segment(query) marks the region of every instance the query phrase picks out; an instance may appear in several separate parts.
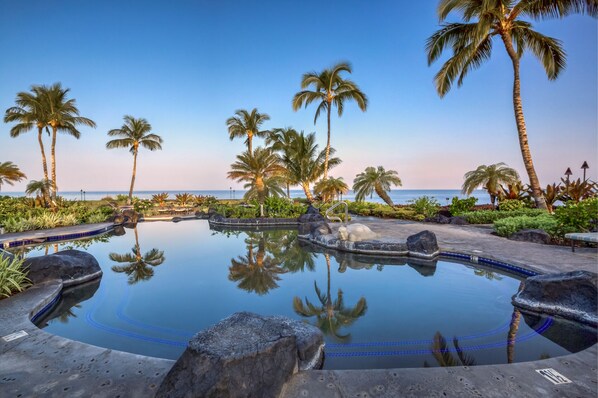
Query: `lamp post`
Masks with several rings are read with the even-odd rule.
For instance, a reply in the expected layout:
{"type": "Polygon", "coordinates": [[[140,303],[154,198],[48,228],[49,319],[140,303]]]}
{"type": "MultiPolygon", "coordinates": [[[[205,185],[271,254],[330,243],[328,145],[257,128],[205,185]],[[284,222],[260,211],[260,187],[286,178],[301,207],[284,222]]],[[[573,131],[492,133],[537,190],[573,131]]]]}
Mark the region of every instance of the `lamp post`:
{"type": "Polygon", "coordinates": [[[83,200],[83,192],[82,188],[80,192],[81,200],[82,202],[83,200]]]}
{"type": "Polygon", "coordinates": [[[566,184],[569,185],[570,176],[572,175],[572,172],[570,168],[569,169],[569,166],[565,172],[566,180],[566,184]]]}
{"type": "Polygon", "coordinates": [[[584,161],[581,167],[583,170],[583,180],[585,183],[586,179],[586,171],[589,167],[589,166],[587,162],[588,161],[584,161]]]}
{"type": "Polygon", "coordinates": [[[229,197],[231,200],[233,196],[232,195],[232,187],[229,187],[229,197]]]}

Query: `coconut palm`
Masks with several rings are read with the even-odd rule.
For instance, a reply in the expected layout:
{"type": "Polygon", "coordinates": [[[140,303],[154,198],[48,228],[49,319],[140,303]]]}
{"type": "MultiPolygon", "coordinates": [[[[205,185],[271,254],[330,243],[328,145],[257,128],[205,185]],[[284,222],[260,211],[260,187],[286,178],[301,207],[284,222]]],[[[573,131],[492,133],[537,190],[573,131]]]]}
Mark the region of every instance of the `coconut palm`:
{"type": "Polygon", "coordinates": [[[127,204],[131,205],[132,201],[133,192],[136,175],[137,157],[140,146],[151,151],[162,149],[163,140],[159,135],[151,133],[151,126],[145,118],[135,118],[129,115],[124,115],[124,123],[120,129],[109,130],[108,135],[114,137],[122,137],[111,140],[106,144],[106,148],[110,149],[117,148],[130,148],[129,150],[134,158],[132,176],[127,204]]]}
{"type": "MultiPolygon", "coordinates": [[[[283,160],[287,168],[288,175],[292,184],[299,184],[303,189],[308,201],[313,202],[314,198],[310,190],[310,185],[319,179],[325,173],[325,164],[326,150],[318,151],[318,146],[315,142],[315,134],[311,133],[306,136],[302,131],[291,145],[289,152],[285,154],[283,160]]],[[[328,160],[328,167],[331,168],[341,163],[339,158],[333,157],[328,160]]],[[[328,153],[332,155],[336,152],[331,147],[328,153]]]]}
{"type": "Polygon", "coordinates": [[[349,189],[348,185],[344,182],[342,177],[336,178],[330,177],[327,179],[323,179],[317,182],[314,187],[314,193],[322,198],[324,202],[332,200],[339,195],[348,193],[349,189]]]}
{"type": "Polygon", "coordinates": [[[268,130],[260,130],[260,126],[266,121],[270,119],[268,114],[262,114],[258,112],[257,108],[253,108],[251,112],[241,109],[235,111],[235,116],[227,119],[226,124],[228,126],[229,136],[231,141],[235,138],[240,138],[247,137],[245,141],[248,147],[248,152],[252,154],[252,140],[254,136],[260,137],[264,137],[268,134],[268,130]]]}
{"type": "Polygon", "coordinates": [[[12,186],[16,182],[18,182],[27,177],[23,172],[20,171],[19,167],[12,162],[8,161],[6,162],[0,162],[0,191],[3,184],[8,184],[12,186]]]}
{"type": "Polygon", "coordinates": [[[51,153],[51,164],[52,198],[55,202],[57,193],[56,160],[55,152],[56,148],[57,132],[65,133],[78,139],[81,133],[77,128],[78,125],[83,125],[94,128],[96,127],[95,122],[88,118],[80,116],[80,112],[76,105],[76,99],[67,99],[67,95],[70,89],[63,89],[60,83],[56,83],[51,86],[36,86],[34,90],[38,96],[42,106],[47,114],[47,124],[52,130],[51,153]]]}
{"type": "Polygon", "coordinates": [[[515,170],[509,167],[505,163],[502,162],[490,165],[481,165],[475,170],[467,172],[464,176],[464,182],[462,186],[462,193],[469,195],[479,186],[483,186],[487,191],[489,193],[492,205],[494,205],[497,197],[501,194],[503,188],[500,183],[513,184],[519,181],[519,175],[515,170]]]}
{"type": "Polygon", "coordinates": [[[491,55],[493,36],[500,38],[512,63],[514,76],[513,91],[513,105],[521,152],[537,207],[546,209],[539,180],[534,167],[528,141],[521,96],[520,79],[520,60],[525,50],[530,50],[541,62],[549,79],[554,81],[565,67],[566,56],[559,40],[544,35],[534,30],[531,23],[521,18],[525,17],[534,19],[565,16],[574,13],[587,13],[594,17],[598,14],[598,6],[595,0],[498,0],[482,1],[460,0],[440,0],[438,8],[439,19],[443,23],[452,11],[461,12],[464,23],[444,23],[439,31],[433,34],[427,41],[426,47],[429,65],[438,59],[446,48],[452,48],[453,56],[446,61],[435,77],[437,91],[441,98],[449,91],[454,81],[460,86],[468,72],[481,66],[491,55]]]}
{"type": "Polygon", "coordinates": [[[25,191],[26,195],[34,195],[41,197],[44,203],[44,205],[46,208],[49,204],[48,197],[49,199],[49,192],[51,191],[52,183],[50,180],[43,179],[41,180],[31,180],[27,185],[25,191]]]}
{"type": "Polygon", "coordinates": [[[336,300],[333,300],[331,295],[330,258],[328,254],[325,254],[328,275],[327,284],[327,291],[325,295],[319,289],[316,282],[314,280],[314,286],[320,305],[315,305],[305,298],[305,306],[299,297],[294,297],[293,302],[293,309],[299,315],[307,318],[316,316],[315,325],[326,335],[330,335],[335,339],[342,342],[346,341],[350,339],[350,333],[346,334],[340,334],[340,327],[348,327],[365,314],[367,310],[367,305],[365,297],[361,297],[353,308],[345,308],[342,289],[338,289],[336,300]]]}
{"type": "MultiPolygon", "coordinates": [[[[284,128],[275,128],[268,132],[265,141],[266,146],[271,147],[274,151],[278,152],[287,171],[290,165],[285,162],[291,159],[290,153],[291,153],[293,144],[297,139],[299,133],[291,127],[284,128]]],[[[292,180],[288,172],[285,174],[287,195],[290,199],[290,185],[292,180]]]]}
{"type": "Polygon", "coordinates": [[[356,201],[363,201],[366,197],[374,192],[390,206],[395,206],[387,192],[390,192],[392,185],[401,186],[402,184],[397,172],[393,170],[386,171],[381,165],[376,168],[372,167],[367,167],[364,172],[357,175],[353,182],[354,183],[353,188],[356,194],[356,201]]]}
{"type": "Polygon", "coordinates": [[[324,69],[321,73],[313,72],[309,72],[304,74],[301,81],[301,86],[302,90],[295,95],[292,101],[293,110],[296,111],[304,105],[306,107],[313,102],[319,103],[314,118],[314,124],[315,124],[322,110],[326,110],[327,116],[327,143],[325,151],[324,170],[324,179],[328,178],[329,161],[331,146],[331,111],[333,106],[336,106],[339,118],[341,117],[344,110],[344,106],[347,101],[354,100],[362,111],[366,111],[368,103],[367,97],[353,81],[341,77],[342,72],[352,73],[352,68],[349,62],[341,62],[328,69],[324,69]],[[306,90],[311,87],[313,90],[306,90]]]}
{"type": "Polygon", "coordinates": [[[110,260],[119,263],[123,263],[126,265],[113,266],[111,269],[115,272],[128,274],[128,284],[134,284],[143,280],[149,280],[154,274],[153,267],[159,266],[165,261],[164,252],[154,248],[142,255],[138,239],[138,234],[136,226],[134,229],[135,237],[135,246],[131,249],[131,253],[122,254],[110,253],[109,256],[110,260]]]}
{"type": "MultiPolygon", "coordinates": [[[[231,171],[228,172],[228,178],[241,182],[245,182],[244,188],[248,189],[244,197],[246,200],[255,199],[262,205],[269,195],[281,196],[285,195],[281,187],[284,182],[283,176],[286,171],[281,164],[281,159],[269,148],[263,148],[259,147],[253,152],[247,151],[237,156],[237,161],[231,165],[231,171]]],[[[260,206],[261,215],[263,218],[263,206],[260,206]]]]}
{"type": "MultiPolygon", "coordinates": [[[[4,116],[4,122],[7,123],[17,122],[10,130],[10,136],[15,138],[29,131],[34,128],[37,128],[38,134],[38,141],[40,148],[42,160],[42,165],[44,176],[44,180],[49,181],[47,162],[42,136],[45,127],[47,131],[48,119],[48,113],[41,102],[39,86],[32,86],[31,92],[19,92],[16,97],[15,102],[16,106],[7,109],[4,116]]],[[[44,195],[44,202],[49,203],[49,189],[44,195]]]]}

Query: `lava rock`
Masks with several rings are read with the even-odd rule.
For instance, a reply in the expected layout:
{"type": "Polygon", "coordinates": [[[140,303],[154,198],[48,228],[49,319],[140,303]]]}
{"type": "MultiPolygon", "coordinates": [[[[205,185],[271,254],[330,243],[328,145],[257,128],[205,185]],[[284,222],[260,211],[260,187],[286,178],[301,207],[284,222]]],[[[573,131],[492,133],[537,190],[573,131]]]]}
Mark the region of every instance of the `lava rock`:
{"type": "Polygon", "coordinates": [[[597,286],[598,274],[586,271],[574,271],[565,273],[533,276],[522,281],[518,293],[511,298],[514,305],[523,309],[535,312],[561,316],[561,317],[594,326],[598,326],[597,300],[598,292],[597,286]]]}
{"type": "Polygon", "coordinates": [[[508,238],[516,241],[523,241],[542,244],[550,244],[551,240],[550,235],[546,231],[539,229],[525,229],[514,233],[508,238]]]}
{"type": "Polygon", "coordinates": [[[98,262],[92,254],[77,250],[64,250],[51,255],[28,258],[24,261],[24,266],[28,271],[28,278],[35,284],[50,280],[61,279],[64,286],[67,286],[83,282],[100,276],[102,272],[98,262]]]}
{"type": "Polygon", "coordinates": [[[424,222],[431,222],[441,224],[449,224],[451,218],[441,214],[438,214],[433,217],[429,217],[425,219],[424,218],[424,222]]]}
{"type": "Polygon", "coordinates": [[[209,221],[218,222],[222,222],[226,219],[223,215],[216,213],[210,214],[209,221]]]}
{"type": "Polygon", "coordinates": [[[321,364],[323,345],[323,334],[315,327],[305,323],[278,316],[265,317],[247,312],[240,312],[232,315],[212,327],[198,333],[190,341],[188,347],[169,372],[157,391],[156,397],[278,397],[285,382],[299,369],[310,369],[321,364]]]}
{"type": "Polygon", "coordinates": [[[123,226],[119,225],[116,225],[111,231],[111,235],[116,236],[121,236],[126,234],[126,232],[123,226]]]}
{"type": "Polygon", "coordinates": [[[319,210],[311,205],[309,205],[305,214],[301,215],[298,219],[299,223],[305,223],[320,222],[325,221],[325,217],[320,214],[319,210]]]}
{"type": "Polygon", "coordinates": [[[469,224],[465,218],[463,217],[458,216],[454,216],[449,219],[449,224],[456,225],[465,225],[469,224]]]}
{"type": "Polygon", "coordinates": [[[122,211],[122,214],[125,218],[127,223],[131,223],[135,224],[138,222],[139,218],[139,213],[138,213],[133,209],[126,209],[122,211]]]}
{"type": "Polygon", "coordinates": [[[430,231],[426,230],[416,234],[412,235],[407,238],[407,248],[409,252],[418,253],[426,255],[432,255],[438,253],[439,249],[436,237],[434,233],[430,231]]]}

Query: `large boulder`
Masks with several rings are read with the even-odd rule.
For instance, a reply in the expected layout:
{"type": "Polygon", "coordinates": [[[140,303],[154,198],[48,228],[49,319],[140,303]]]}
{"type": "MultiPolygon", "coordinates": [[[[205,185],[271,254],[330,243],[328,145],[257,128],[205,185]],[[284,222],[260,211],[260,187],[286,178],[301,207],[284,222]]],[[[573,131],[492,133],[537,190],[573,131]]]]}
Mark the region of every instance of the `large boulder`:
{"type": "Polygon", "coordinates": [[[439,250],[436,237],[434,233],[430,231],[426,230],[419,233],[412,235],[407,238],[407,248],[411,254],[421,254],[425,256],[431,256],[437,254],[439,250]]]}
{"type": "Polygon", "coordinates": [[[50,280],[62,279],[64,286],[80,283],[100,276],[102,272],[97,260],[89,253],[77,250],[65,250],[51,255],[28,258],[24,261],[24,266],[28,271],[28,278],[35,284],[50,280]]]}
{"type": "Polygon", "coordinates": [[[320,222],[325,221],[325,217],[321,215],[319,210],[311,205],[309,205],[307,209],[305,214],[301,215],[298,219],[299,223],[307,223],[320,222]]]}
{"type": "Polygon", "coordinates": [[[592,325],[598,326],[597,302],[598,291],[597,287],[598,275],[587,271],[574,271],[572,272],[529,277],[521,283],[518,293],[514,295],[512,301],[515,306],[534,312],[560,316],[564,318],[592,325]]]}
{"type": "Polygon", "coordinates": [[[517,241],[523,241],[542,244],[550,244],[551,240],[550,235],[546,231],[539,229],[525,229],[518,231],[511,235],[509,239],[517,241]]]}
{"type": "Polygon", "coordinates": [[[139,218],[140,214],[138,213],[133,209],[126,209],[122,211],[122,215],[125,217],[125,222],[131,224],[136,224],[139,220],[139,218]]]}
{"type": "Polygon", "coordinates": [[[465,218],[460,216],[454,216],[449,219],[449,224],[456,225],[465,225],[469,224],[465,218]]]}
{"type": "Polygon", "coordinates": [[[311,369],[321,365],[323,350],[323,334],[315,327],[302,322],[278,316],[267,317],[245,312],[232,315],[210,328],[200,332],[191,339],[187,348],[167,375],[157,392],[157,397],[278,397],[285,382],[297,371],[311,369]]]}

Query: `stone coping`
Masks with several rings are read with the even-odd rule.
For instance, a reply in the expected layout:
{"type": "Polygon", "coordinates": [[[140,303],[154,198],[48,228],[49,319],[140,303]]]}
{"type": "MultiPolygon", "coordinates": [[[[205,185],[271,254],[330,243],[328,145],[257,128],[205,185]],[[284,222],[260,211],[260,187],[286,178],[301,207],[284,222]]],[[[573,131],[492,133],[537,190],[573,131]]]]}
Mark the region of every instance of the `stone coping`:
{"type": "Polygon", "coordinates": [[[55,243],[57,242],[81,239],[105,233],[113,229],[114,223],[99,223],[95,224],[83,224],[74,226],[64,227],[42,230],[36,230],[17,233],[0,234],[0,248],[8,248],[32,245],[51,242],[55,243]]]}
{"type": "Polygon", "coordinates": [[[239,226],[244,227],[275,226],[281,227],[282,226],[295,226],[299,225],[299,221],[295,218],[249,218],[245,219],[239,218],[225,218],[223,217],[219,218],[213,217],[209,219],[210,226],[220,226],[235,227],[239,226]]]}

